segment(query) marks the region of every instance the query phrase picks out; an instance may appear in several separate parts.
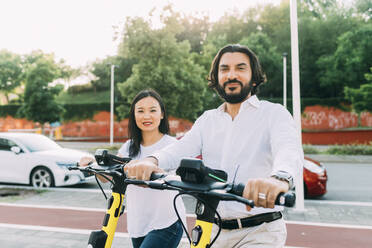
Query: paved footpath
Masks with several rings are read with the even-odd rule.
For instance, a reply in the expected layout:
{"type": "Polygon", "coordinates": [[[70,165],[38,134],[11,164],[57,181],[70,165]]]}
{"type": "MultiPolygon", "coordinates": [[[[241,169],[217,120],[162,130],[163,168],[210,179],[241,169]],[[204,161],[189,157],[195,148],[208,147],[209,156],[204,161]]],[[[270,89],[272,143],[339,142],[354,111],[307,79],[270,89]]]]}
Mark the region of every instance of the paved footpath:
{"type": "MultiPolygon", "coordinates": [[[[106,206],[106,202],[99,190],[89,189],[77,189],[56,188],[42,191],[42,193],[11,197],[0,197],[0,248],[70,248],[87,247],[87,242],[91,230],[99,229],[102,222],[106,206]]],[[[294,209],[284,209],[284,215],[288,230],[288,237],[286,245],[290,247],[311,247],[344,248],[348,247],[359,248],[372,247],[372,203],[364,202],[341,202],[318,200],[305,200],[305,211],[298,211],[294,209]]],[[[126,231],[125,213],[119,222],[118,231],[115,236],[112,248],[131,248],[130,240],[126,231]]],[[[372,156],[353,156],[335,157],[319,155],[315,155],[315,159],[326,162],[337,159],[343,161],[347,160],[364,163],[372,161],[372,156]]],[[[185,196],[184,200],[188,214],[188,227],[190,228],[195,219],[193,212],[195,201],[185,196]]],[[[179,248],[189,247],[187,239],[183,238],[179,248]]],[[[0,189],[8,186],[0,185],[0,189]]]]}
{"type": "MultiPolygon", "coordinates": [[[[0,198],[0,247],[8,248],[17,247],[31,248],[36,247],[40,248],[53,247],[86,247],[90,231],[99,229],[102,222],[106,205],[104,198],[98,190],[86,189],[51,189],[39,194],[29,195],[21,197],[6,197],[0,198]]],[[[284,214],[287,223],[288,233],[287,247],[371,247],[372,241],[372,204],[366,203],[345,203],[305,200],[305,211],[297,211],[293,209],[285,209],[284,214]]],[[[131,247],[126,230],[125,213],[119,222],[118,231],[114,240],[113,247],[131,247]]],[[[184,200],[188,213],[188,225],[190,229],[195,219],[192,213],[195,201],[186,196],[184,200]]],[[[178,247],[188,247],[186,237],[178,247]]]]}

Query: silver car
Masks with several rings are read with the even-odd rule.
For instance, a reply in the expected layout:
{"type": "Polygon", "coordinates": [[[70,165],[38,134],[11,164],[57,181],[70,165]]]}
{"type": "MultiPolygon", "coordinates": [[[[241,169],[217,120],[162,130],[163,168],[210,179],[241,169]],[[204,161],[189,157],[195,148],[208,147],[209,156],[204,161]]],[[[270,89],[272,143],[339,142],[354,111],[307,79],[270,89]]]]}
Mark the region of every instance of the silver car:
{"type": "Polygon", "coordinates": [[[43,135],[31,133],[6,133],[0,133],[0,182],[24,184],[29,184],[35,187],[46,187],[61,186],[77,184],[89,181],[95,177],[78,171],[69,171],[67,167],[75,166],[82,156],[93,156],[88,153],[76,150],[63,148],[52,140],[43,135]]]}

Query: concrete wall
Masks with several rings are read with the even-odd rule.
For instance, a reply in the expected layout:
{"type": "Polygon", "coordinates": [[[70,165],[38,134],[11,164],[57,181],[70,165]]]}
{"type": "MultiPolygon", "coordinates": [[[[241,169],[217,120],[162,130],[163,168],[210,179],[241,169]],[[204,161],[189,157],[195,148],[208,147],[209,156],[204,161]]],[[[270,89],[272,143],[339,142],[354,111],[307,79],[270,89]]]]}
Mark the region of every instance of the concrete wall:
{"type": "MultiPolygon", "coordinates": [[[[306,144],[322,145],[333,144],[367,144],[372,142],[372,114],[365,112],[360,115],[360,127],[358,127],[358,115],[354,113],[342,111],[338,109],[319,106],[306,107],[302,115],[303,143],[306,144]]],[[[63,137],[82,138],[100,140],[108,140],[110,132],[110,112],[100,112],[94,116],[93,120],[87,120],[72,122],[65,122],[61,125],[63,137]]],[[[5,118],[0,118],[0,131],[19,130],[35,130],[41,126],[25,119],[17,119],[9,116],[5,118]]],[[[189,130],[192,126],[191,122],[186,120],[170,117],[169,120],[170,124],[171,134],[178,136],[183,134],[189,130]]],[[[120,121],[116,121],[114,125],[114,133],[115,141],[119,141],[126,140],[128,129],[128,120],[125,119],[120,121]]],[[[49,125],[44,125],[44,133],[49,134],[49,125]]]]}

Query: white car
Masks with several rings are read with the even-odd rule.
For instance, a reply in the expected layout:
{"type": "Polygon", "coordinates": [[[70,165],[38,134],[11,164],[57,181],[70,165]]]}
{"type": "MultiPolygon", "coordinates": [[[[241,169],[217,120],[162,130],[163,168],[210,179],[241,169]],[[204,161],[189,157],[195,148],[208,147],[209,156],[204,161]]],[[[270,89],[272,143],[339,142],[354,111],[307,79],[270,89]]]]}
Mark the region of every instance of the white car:
{"type": "Polygon", "coordinates": [[[46,187],[61,186],[77,184],[89,181],[95,177],[76,170],[69,171],[67,167],[75,166],[82,156],[88,156],[93,157],[91,154],[76,150],[63,148],[52,140],[43,135],[31,133],[4,133],[0,133],[0,182],[25,184],[29,184],[35,187],[46,187]]]}

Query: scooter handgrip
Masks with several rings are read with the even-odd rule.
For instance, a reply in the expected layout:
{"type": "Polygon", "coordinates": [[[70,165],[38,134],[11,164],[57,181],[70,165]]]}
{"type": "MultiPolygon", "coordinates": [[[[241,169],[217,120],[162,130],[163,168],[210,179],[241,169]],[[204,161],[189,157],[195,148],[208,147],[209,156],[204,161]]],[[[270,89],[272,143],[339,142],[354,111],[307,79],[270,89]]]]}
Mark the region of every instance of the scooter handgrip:
{"type": "Polygon", "coordinates": [[[162,173],[152,173],[150,177],[150,181],[156,180],[162,178],[166,176],[166,174],[162,173]]]}
{"type": "Polygon", "coordinates": [[[289,192],[285,193],[280,193],[277,198],[275,202],[275,205],[279,205],[289,207],[293,207],[295,204],[296,200],[296,196],[294,192],[289,192]]]}
{"type": "Polygon", "coordinates": [[[234,184],[231,190],[230,189],[230,193],[231,193],[238,196],[243,196],[243,192],[245,187],[245,184],[241,183],[237,184],[234,184]]]}

